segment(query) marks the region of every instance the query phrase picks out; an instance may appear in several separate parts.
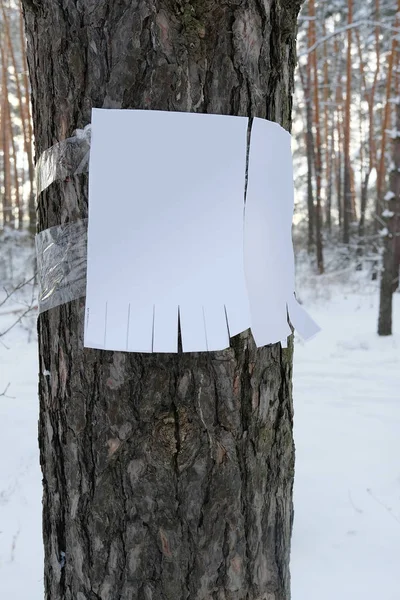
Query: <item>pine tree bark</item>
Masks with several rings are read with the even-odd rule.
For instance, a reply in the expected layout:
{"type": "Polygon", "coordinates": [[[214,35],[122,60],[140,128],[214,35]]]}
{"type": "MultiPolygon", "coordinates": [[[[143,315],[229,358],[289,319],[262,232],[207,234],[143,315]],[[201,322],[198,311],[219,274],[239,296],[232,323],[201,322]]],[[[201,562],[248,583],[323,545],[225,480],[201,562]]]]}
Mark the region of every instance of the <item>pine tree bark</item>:
{"type": "MultiPolygon", "coordinates": [[[[59,600],[287,600],[290,596],[289,555],[293,514],[292,501],[294,450],[292,431],[292,349],[282,350],[279,345],[256,349],[249,331],[232,339],[230,350],[213,354],[141,355],[83,349],[83,301],[76,301],[42,314],[39,320],[40,368],[40,412],[39,435],[44,490],[43,509],[46,599],[59,600]]],[[[266,117],[290,129],[296,26],[300,0],[197,1],[145,0],[111,2],[104,0],[24,0],[37,156],[48,147],[89,123],[91,107],[136,108],[218,113],[266,117]]],[[[87,176],[81,175],[66,182],[55,183],[41,195],[38,208],[39,230],[87,216],[87,176]]],[[[121,218],[113,213],[110,197],[110,219],[121,218]]]]}

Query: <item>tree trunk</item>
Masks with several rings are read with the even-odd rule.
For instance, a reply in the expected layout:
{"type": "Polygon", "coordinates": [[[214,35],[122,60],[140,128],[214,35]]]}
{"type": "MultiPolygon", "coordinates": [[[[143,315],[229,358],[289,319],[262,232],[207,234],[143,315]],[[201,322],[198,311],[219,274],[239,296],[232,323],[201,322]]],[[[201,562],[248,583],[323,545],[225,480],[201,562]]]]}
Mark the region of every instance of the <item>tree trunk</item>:
{"type": "MultiPolygon", "coordinates": [[[[352,219],[352,203],[351,180],[350,142],[351,134],[351,105],[352,83],[352,31],[349,27],[347,35],[346,81],[346,97],[345,106],[344,129],[344,178],[343,183],[344,187],[343,194],[343,199],[344,203],[343,210],[343,243],[347,245],[350,241],[350,223],[352,219]]],[[[353,20],[353,0],[348,0],[348,24],[351,24],[353,20]]]]}
{"type": "Polygon", "coordinates": [[[13,226],[12,195],[11,164],[10,144],[11,121],[10,116],[10,102],[8,84],[8,66],[7,47],[0,46],[1,69],[2,73],[1,81],[2,93],[0,119],[1,133],[1,139],[3,159],[3,203],[2,207],[3,217],[3,226],[13,226]]]}
{"type": "Polygon", "coordinates": [[[386,223],[386,234],[384,238],[383,267],[382,269],[380,291],[380,303],[378,327],[378,334],[382,336],[392,335],[392,324],[393,294],[397,288],[398,284],[398,266],[396,253],[397,247],[396,240],[400,233],[399,219],[400,209],[400,101],[397,102],[396,109],[396,128],[397,136],[394,140],[393,149],[393,165],[390,174],[390,190],[386,196],[385,209],[382,215],[386,223]]]}
{"type": "MultiPolygon", "coordinates": [[[[331,87],[328,54],[328,45],[326,41],[324,44],[324,64],[323,68],[324,76],[323,97],[324,107],[324,161],[326,169],[326,195],[325,218],[325,225],[328,232],[331,232],[331,210],[332,188],[332,165],[333,149],[334,149],[332,136],[330,134],[331,129],[329,125],[330,117],[329,113],[330,93],[331,87]]],[[[322,31],[324,38],[326,35],[326,12],[328,7],[325,7],[325,11],[322,31]]]]}
{"type": "MultiPolygon", "coordinates": [[[[386,88],[382,121],[382,132],[380,157],[378,165],[377,178],[376,214],[378,218],[384,207],[383,198],[386,180],[386,161],[387,131],[390,125],[391,105],[391,100],[393,92],[393,79],[395,64],[395,60],[397,55],[398,37],[394,34],[392,37],[391,48],[388,57],[388,65],[386,83],[386,88]]],[[[400,0],[397,0],[397,9],[395,27],[397,28],[400,23],[400,0]]],[[[377,230],[379,226],[379,219],[376,219],[375,224],[377,230]]]]}
{"type": "MultiPolygon", "coordinates": [[[[23,107],[21,89],[19,81],[19,76],[13,43],[9,19],[4,5],[4,1],[1,0],[1,13],[4,25],[8,53],[10,57],[15,80],[15,89],[18,102],[19,114],[21,121],[22,130],[24,141],[24,148],[26,152],[26,138],[25,121],[23,113],[23,107]]],[[[13,132],[13,121],[11,113],[10,105],[8,105],[9,115],[11,146],[13,161],[14,189],[16,213],[18,216],[18,229],[22,230],[23,220],[23,202],[20,193],[20,185],[18,171],[17,149],[13,132]]],[[[15,223],[15,214],[13,218],[15,223]]]]}
{"type": "Polygon", "coordinates": [[[29,190],[28,207],[29,229],[30,233],[35,234],[36,230],[36,205],[34,189],[34,175],[33,152],[33,137],[31,115],[29,82],[27,72],[28,64],[27,66],[26,44],[22,11],[19,20],[20,44],[22,63],[22,90],[24,98],[23,105],[23,114],[22,119],[25,124],[26,140],[25,148],[28,164],[29,190]]]}
{"type": "MultiPolygon", "coordinates": [[[[314,92],[313,96],[314,106],[315,146],[315,184],[316,196],[315,219],[316,254],[317,266],[319,274],[324,274],[323,244],[322,233],[322,201],[321,197],[322,191],[322,147],[321,124],[319,102],[319,83],[318,72],[317,49],[314,49],[311,53],[311,63],[313,74],[313,80],[314,92]]],[[[311,19],[309,26],[310,35],[309,40],[309,47],[313,47],[317,41],[316,24],[316,13],[315,0],[310,0],[309,5],[309,15],[311,19]]]]}
{"type": "MultiPolygon", "coordinates": [[[[290,596],[289,558],[292,521],[292,490],[294,469],[293,416],[291,389],[292,349],[282,351],[280,344],[257,350],[249,331],[231,340],[231,348],[223,352],[173,355],[114,353],[83,348],[84,301],[76,301],[44,313],[39,320],[40,370],[40,412],[39,435],[44,488],[43,513],[46,599],[59,600],[287,600],[290,596]]],[[[297,13],[301,2],[292,0],[204,1],[141,0],[112,2],[104,0],[24,0],[37,158],[43,150],[90,122],[90,107],[158,109],[266,117],[290,128],[297,13]]],[[[87,216],[87,177],[83,175],[53,185],[41,195],[38,208],[39,230],[87,216]]]]}
{"type": "Polygon", "coordinates": [[[360,253],[362,254],[363,250],[362,249],[365,245],[365,238],[364,240],[365,233],[366,211],[368,198],[369,180],[371,172],[368,168],[361,183],[361,193],[360,216],[358,229],[359,237],[360,253]]]}
{"type": "Polygon", "coordinates": [[[310,255],[313,251],[314,245],[314,231],[315,211],[313,185],[313,176],[315,164],[314,135],[313,137],[313,118],[311,92],[311,63],[309,54],[305,72],[305,75],[300,65],[298,65],[298,69],[303,89],[305,104],[305,117],[306,124],[305,141],[307,160],[307,195],[308,225],[307,250],[310,255]]]}
{"type": "Polygon", "coordinates": [[[327,175],[327,184],[326,207],[326,227],[328,232],[331,233],[332,227],[332,206],[333,188],[334,184],[333,182],[335,162],[335,124],[334,117],[332,117],[330,132],[329,147],[327,153],[328,157],[327,162],[329,161],[329,169],[327,175]]]}

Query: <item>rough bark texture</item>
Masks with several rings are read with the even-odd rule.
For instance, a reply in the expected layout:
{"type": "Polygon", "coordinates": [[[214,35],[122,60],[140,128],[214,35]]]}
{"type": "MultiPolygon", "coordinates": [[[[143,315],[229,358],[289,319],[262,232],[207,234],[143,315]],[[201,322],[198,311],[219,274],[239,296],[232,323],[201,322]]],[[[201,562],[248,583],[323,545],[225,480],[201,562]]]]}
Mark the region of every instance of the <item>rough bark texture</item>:
{"type": "MultiPolygon", "coordinates": [[[[292,490],[294,467],[291,382],[292,350],[284,351],[277,345],[257,350],[248,332],[233,339],[230,349],[216,354],[142,355],[83,350],[83,303],[78,301],[47,312],[39,319],[41,416],[39,435],[44,488],[45,587],[47,600],[287,600],[290,596],[289,558],[292,521],[292,490]]],[[[297,11],[301,2],[290,0],[165,1],[145,0],[24,0],[37,154],[90,121],[90,107],[145,108],[232,114],[265,117],[290,127],[297,11]]],[[[39,230],[87,216],[87,177],[80,176],[71,181],[54,184],[40,197],[38,212],[39,230]]],[[[110,197],[110,219],[119,217],[113,214],[110,197]]]]}

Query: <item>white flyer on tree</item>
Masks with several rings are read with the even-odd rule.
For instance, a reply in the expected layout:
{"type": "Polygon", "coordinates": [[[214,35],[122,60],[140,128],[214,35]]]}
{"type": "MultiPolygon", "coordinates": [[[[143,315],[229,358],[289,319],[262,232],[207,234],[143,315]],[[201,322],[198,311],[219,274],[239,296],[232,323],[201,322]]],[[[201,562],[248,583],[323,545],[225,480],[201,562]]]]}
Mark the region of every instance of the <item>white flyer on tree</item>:
{"type": "Polygon", "coordinates": [[[93,109],[89,183],[88,261],[85,331],[85,347],[134,352],[178,352],[178,319],[184,352],[215,351],[229,347],[229,338],[251,327],[257,346],[284,341],[291,332],[287,317],[306,339],[315,334],[318,328],[296,301],[294,295],[294,263],[291,230],[293,207],[293,173],[289,134],[277,124],[254,118],[251,137],[246,208],[244,199],[246,164],[248,119],[243,117],[160,111],[93,109]]]}

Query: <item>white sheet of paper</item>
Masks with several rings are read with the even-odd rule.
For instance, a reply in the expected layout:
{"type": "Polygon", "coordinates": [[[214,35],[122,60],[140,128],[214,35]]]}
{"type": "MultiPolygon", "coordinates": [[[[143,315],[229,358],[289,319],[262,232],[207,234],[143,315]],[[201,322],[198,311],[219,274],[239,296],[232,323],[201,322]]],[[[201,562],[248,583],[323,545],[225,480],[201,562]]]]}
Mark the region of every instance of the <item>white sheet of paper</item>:
{"type": "Polygon", "coordinates": [[[89,174],[88,264],[85,331],[85,347],[146,352],[177,352],[179,308],[183,351],[221,350],[229,346],[229,337],[250,327],[250,314],[244,274],[243,241],[243,216],[247,126],[249,120],[240,117],[155,111],[94,109],[92,115],[92,141],[89,174]]]}
{"type": "MultiPolygon", "coordinates": [[[[295,266],[291,233],[294,202],[293,166],[290,134],[279,125],[264,119],[255,118],[252,125],[248,180],[247,198],[245,212],[245,269],[250,306],[252,331],[257,347],[284,341],[291,332],[288,322],[288,311],[293,325],[299,328],[301,335],[306,338],[314,335],[316,326],[310,317],[301,318],[294,295],[295,281],[295,266]]],[[[301,308],[301,315],[307,314],[301,308]]]]}

